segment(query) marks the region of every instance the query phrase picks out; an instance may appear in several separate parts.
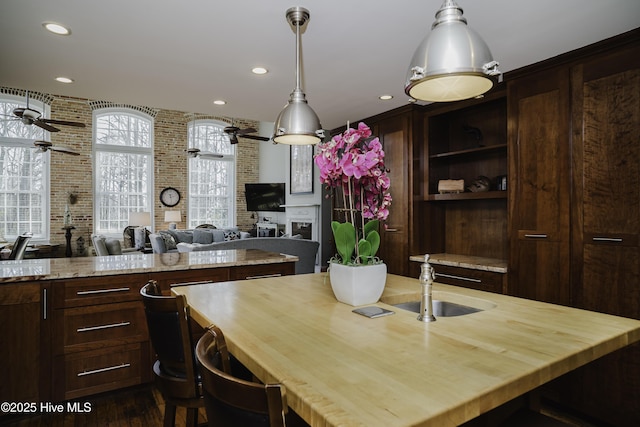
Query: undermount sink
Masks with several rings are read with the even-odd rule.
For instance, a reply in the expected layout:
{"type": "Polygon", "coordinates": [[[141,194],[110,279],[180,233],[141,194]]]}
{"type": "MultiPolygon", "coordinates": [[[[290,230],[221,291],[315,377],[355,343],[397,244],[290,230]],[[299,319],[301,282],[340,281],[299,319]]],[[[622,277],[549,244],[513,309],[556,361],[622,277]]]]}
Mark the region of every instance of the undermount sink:
{"type": "MultiPolygon", "coordinates": [[[[433,314],[437,317],[452,317],[465,315],[483,311],[482,309],[454,303],[453,302],[438,300],[433,300],[433,314]]],[[[395,307],[417,313],[420,313],[420,301],[411,301],[394,305],[395,307]]]]}

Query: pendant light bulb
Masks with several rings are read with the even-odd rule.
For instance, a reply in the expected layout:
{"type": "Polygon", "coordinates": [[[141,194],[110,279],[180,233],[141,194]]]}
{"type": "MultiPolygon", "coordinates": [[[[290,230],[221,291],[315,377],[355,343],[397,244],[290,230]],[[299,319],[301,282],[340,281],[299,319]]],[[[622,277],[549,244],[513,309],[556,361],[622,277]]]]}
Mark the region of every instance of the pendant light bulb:
{"type": "Polygon", "coordinates": [[[307,103],[306,96],[302,90],[301,85],[302,80],[300,58],[301,54],[300,49],[300,36],[301,28],[309,19],[309,11],[301,7],[293,7],[287,10],[286,15],[287,21],[295,27],[296,37],[296,86],[294,90],[291,94],[288,103],[280,113],[275,123],[274,130],[274,134],[272,138],[275,143],[282,143],[292,145],[306,145],[319,143],[324,137],[324,132],[319,121],[318,117],[311,107],[307,103]]]}
{"type": "Polygon", "coordinates": [[[435,102],[445,102],[473,98],[483,94],[491,89],[500,72],[497,67],[499,63],[494,61],[488,46],[478,34],[468,26],[462,10],[454,0],[445,0],[435,16],[431,31],[417,48],[410,64],[405,87],[405,93],[414,99],[435,102]]]}

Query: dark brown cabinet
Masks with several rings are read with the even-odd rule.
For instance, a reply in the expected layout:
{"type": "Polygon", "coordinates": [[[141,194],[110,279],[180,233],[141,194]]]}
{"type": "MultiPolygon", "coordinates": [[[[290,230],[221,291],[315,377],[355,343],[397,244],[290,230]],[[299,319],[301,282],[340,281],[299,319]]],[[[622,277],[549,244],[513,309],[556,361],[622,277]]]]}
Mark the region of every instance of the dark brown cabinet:
{"type": "MultiPolygon", "coordinates": [[[[640,319],[640,39],[636,36],[635,41],[594,57],[572,66],[572,121],[573,191],[574,197],[571,227],[573,239],[572,246],[572,286],[576,306],[585,309],[640,319]]],[[[570,391],[561,393],[562,397],[583,412],[618,426],[637,426],[640,421],[640,344],[636,344],[586,366],[564,383],[570,391]]]]}
{"type": "Polygon", "coordinates": [[[509,294],[516,296],[565,305],[570,304],[570,254],[569,250],[570,192],[570,145],[569,120],[570,116],[569,87],[569,73],[567,67],[559,67],[529,76],[509,81],[508,88],[509,190],[510,255],[509,260],[509,294]]]}
{"type": "MultiPolygon", "coordinates": [[[[50,354],[48,350],[50,315],[50,287],[49,282],[26,282],[28,283],[3,284],[0,288],[0,334],[3,344],[0,353],[0,364],[2,371],[2,381],[0,381],[0,401],[21,403],[48,401],[50,397],[50,383],[48,379],[50,364],[50,354]]],[[[0,415],[7,415],[6,411],[0,415]]]]}

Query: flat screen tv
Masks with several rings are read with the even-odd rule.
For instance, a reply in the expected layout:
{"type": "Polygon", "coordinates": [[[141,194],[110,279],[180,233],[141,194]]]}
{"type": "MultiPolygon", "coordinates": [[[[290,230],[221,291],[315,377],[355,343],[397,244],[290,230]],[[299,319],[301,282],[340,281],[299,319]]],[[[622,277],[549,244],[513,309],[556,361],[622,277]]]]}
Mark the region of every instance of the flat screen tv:
{"type": "Polygon", "coordinates": [[[285,183],[245,183],[245,191],[247,211],[261,211],[284,212],[285,208],[280,206],[285,204],[285,183]]]}

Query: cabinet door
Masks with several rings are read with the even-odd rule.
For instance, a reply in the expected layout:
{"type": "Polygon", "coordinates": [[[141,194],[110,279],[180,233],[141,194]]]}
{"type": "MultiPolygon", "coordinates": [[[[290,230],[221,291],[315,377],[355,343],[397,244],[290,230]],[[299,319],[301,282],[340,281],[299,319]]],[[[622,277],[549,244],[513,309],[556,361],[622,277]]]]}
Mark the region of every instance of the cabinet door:
{"type": "Polygon", "coordinates": [[[410,113],[393,116],[377,123],[377,135],[382,143],[385,154],[385,164],[391,184],[390,191],[392,198],[392,203],[386,223],[386,230],[381,230],[381,244],[378,256],[387,264],[388,273],[408,276],[409,268],[409,258],[410,236],[409,223],[411,190],[409,172],[411,164],[409,160],[409,153],[411,149],[410,118],[410,113]]]}
{"type": "Polygon", "coordinates": [[[0,381],[0,402],[38,402],[48,400],[49,394],[48,371],[50,367],[50,352],[47,345],[48,320],[50,309],[47,294],[49,290],[48,285],[43,285],[39,283],[19,283],[0,285],[0,335],[2,339],[2,351],[0,351],[0,366],[2,370],[2,381],[0,381]]]}
{"type": "MultiPolygon", "coordinates": [[[[611,314],[640,319],[640,51],[640,45],[637,41],[629,48],[618,49],[575,67],[572,74],[573,108],[573,138],[575,214],[572,224],[574,240],[572,248],[573,257],[572,278],[578,307],[611,314]]],[[[640,345],[636,344],[615,353],[582,368],[579,376],[570,382],[571,387],[562,396],[572,396],[572,403],[580,411],[615,425],[626,426],[640,426],[640,345]]]]}
{"type": "Polygon", "coordinates": [[[638,249],[640,229],[640,50],[637,46],[628,50],[609,55],[603,60],[588,62],[575,69],[572,78],[574,82],[574,156],[578,161],[574,179],[574,193],[582,195],[582,205],[578,204],[577,214],[582,213],[582,220],[574,221],[574,235],[582,236],[583,242],[576,242],[574,253],[578,254],[577,266],[575,283],[578,307],[640,319],[640,263],[638,249]]]}
{"type": "Polygon", "coordinates": [[[569,172],[570,168],[569,147],[569,76],[567,68],[560,68],[546,73],[509,82],[508,95],[509,182],[510,261],[509,268],[509,293],[512,295],[560,304],[570,304],[569,267],[569,219],[570,189],[569,172]]]}

